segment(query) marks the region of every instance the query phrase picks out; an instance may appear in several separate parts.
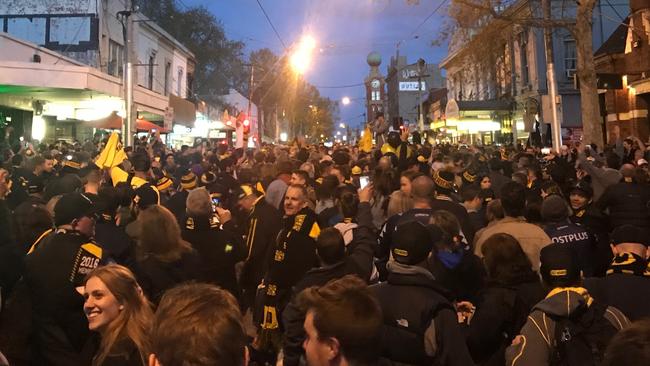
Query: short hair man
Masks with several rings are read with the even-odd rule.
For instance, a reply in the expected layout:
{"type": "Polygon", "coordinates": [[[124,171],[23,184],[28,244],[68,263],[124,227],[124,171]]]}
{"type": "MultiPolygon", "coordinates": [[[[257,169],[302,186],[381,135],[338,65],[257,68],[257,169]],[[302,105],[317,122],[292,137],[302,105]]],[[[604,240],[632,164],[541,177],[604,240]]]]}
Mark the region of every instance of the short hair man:
{"type": "Polygon", "coordinates": [[[291,182],[290,180],[291,185],[295,185],[293,184],[299,185],[306,186],[309,181],[309,173],[303,170],[294,170],[291,175],[291,182]]]}
{"type": "Polygon", "coordinates": [[[502,187],[501,196],[500,200],[506,217],[487,227],[482,231],[480,236],[476,238],[474,251],[477,256],[482,257],[481,248],[484,242],[492,235],[498,233],[508,233],[518,240],[522,248],[531,261],[532,269],[536,271],[539,269],[540,257],[540,250],[552,241],[550,237],[539,227],[529,223],[522,217],[524,213],[526,204],[526,187],[516,182],[509,182],[502,187]]]}
{"type": "Polygon", "coordinates": [[[324,286],[308,288],[299,295],[298,301],[306,312],[304,326],[306,337],[303,344],[308,365],[315,366],[376,365],[379,354],[377,346],[380,337],[383,320],[378,302],[367,287],[365,282],[357,277],[350,275],[331,282],[324,286]]]}
{"type": "Polygon", "coordinates": [[[149,366],[166,366],[190,364],[195,366],[222,365],[244,366],[248,364],[247,338],[242,321],[242,317],[236,300],[230,293],[215,286],[206,284],[184,284],[167,291],[162,297],[155,316],[151,332],[152,352],[149,358],[149,366]]]}
{"type": "Polygon", "coordinates": [[[589,278],[585,280],[585,286],[595,299],[602,301],[618,308],[622,311],[633,321],[650,316],[650,310],[647,305],[650,300],[650,277],[646,276],[650,255],[650,251],[648,247],[650,235],[646,229],[631,225],[623,225],[616,228],[611,235],[611,247],[614,257],[608,269],[604,278],[589,278]]]}

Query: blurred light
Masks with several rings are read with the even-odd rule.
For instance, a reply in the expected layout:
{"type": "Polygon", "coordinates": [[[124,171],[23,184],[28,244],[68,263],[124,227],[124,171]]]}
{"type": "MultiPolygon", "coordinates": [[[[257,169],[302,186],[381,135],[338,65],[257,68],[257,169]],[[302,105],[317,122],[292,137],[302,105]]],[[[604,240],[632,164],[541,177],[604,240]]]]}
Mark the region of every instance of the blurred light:
{"type": "Polygon", "coordinates": [[[32,119],[32,139],[42,141],[45,136],[46,132],[46,128],[45,121],[41,115],[34,115],[32,119]]]}
{"type": "Polygon", "coordinates": [[[228,120],[226,123],[226,125],[231,126],[232,126],[232,121],[228,120]]]}
{"type": "Polygon", "coordinates": [[[280,132],[280,139],[282,142],[286,142],[288,138],[288,136],[286,132],[282,132],[281,134],[280,132]]]}
{"type": "Polygon", "coordinates": [[[343,141],[347,141],[347,136],[345,135],[342,137],[343,141]]]}
{"type": "Polygon", "coordinates": [[[315,47],[316,43],[313,37],[307,35],[302,38],[296,49],[290,58],[291,64],[295,71],[302,74],[307,70],[311,62],[312,53],[315,47]]]}
{"type": "Polygon", "coordinates": [[[336,134],[338,135],[341,135],[341,132],[339,131],[338,130],[336,134]]]}
{"type": "Polygon", "coordinates": [[[343,97],[342,100],[342,104],[345,105],[351,104],[350,103],[350,98],[348,97],[343,97]]]}
{"type": "Polygon", "coordinates": [[[321,134],[320,137],[323,138],[324,138],[324,134],[321,134]]]}
{"type": "Polygon", "coordinates": [[[345,128],[346,127],[344,123],[340,123],[339,127],[341,128],[345,128]]]}
{"type": "Polygon", "coordinates": [[[243,121],[243,125],[247,127],[248,126],[250,125],[250,121],[247,119],[243,121]]]}

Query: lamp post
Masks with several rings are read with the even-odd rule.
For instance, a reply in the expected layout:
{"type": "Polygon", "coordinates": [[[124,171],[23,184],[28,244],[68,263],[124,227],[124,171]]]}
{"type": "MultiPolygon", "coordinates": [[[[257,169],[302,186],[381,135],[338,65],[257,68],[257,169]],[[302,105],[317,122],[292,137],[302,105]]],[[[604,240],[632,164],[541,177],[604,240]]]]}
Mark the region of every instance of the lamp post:
{"type": "Polygon", "coordinates": [[[125,107],[126,116],[123,120],[122,129],[123,142],[125,146],[133,146],[133,136],[132,131],[135,111],[133,109],[133,56],[133,19],[131,17],[136,10],[132,0],[127,3],[127,10],[116,13],[122,16],[124,20],[122,23],[125,47],[124,58],[124,76],[123,80],[125,107]]]}

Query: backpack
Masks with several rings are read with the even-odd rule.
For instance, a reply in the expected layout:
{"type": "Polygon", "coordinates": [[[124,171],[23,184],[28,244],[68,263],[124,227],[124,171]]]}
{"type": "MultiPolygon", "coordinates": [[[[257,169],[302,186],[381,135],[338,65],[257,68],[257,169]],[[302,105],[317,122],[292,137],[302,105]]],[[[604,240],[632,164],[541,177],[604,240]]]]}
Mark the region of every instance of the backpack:
{"type": "Polygon", "coordinates": [[[586,306],[577,311],[568,318],[552,318],[556,321],[554,343],[550,366],[596,366],[602,363],[605,349],[612,337],[619,331],[604,315],[608,305],[594,301],[591,306],[586,306]]]}

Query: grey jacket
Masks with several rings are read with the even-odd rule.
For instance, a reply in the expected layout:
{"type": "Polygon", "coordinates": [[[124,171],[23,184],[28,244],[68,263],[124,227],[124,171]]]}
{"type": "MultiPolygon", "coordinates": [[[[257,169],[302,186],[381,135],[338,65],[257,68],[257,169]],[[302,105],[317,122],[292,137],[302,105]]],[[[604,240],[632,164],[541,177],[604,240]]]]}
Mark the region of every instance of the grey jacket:
{"type": "MultiPolygon", "coordinates": [[[[593,301],[585,288],[557,288],[550,292],[545,299],[539,302],[534,308],[527,321],[521,330],[520,335],[506,351],[506,366],[545,366],[549,364],[555,342],[555,323],[548,315],[567,317],[584,305],[593,301]]],[[[607,320],[617,329],[623,329],[631,323],[621,311],[609,305],[604,315],[607,320]]]]}
{"type": "Polygon", "coordinates": [[[597,201],[608,186],[618,183],[622,177],[621,173],[617,170],[605,167],[603,168],[598,168],[588,161],[584,153],[580,153],[578,159],[579,167],[583,169],[591,176],[592,180],[591,182],[594,193],[593,200],[597,201]]]}

